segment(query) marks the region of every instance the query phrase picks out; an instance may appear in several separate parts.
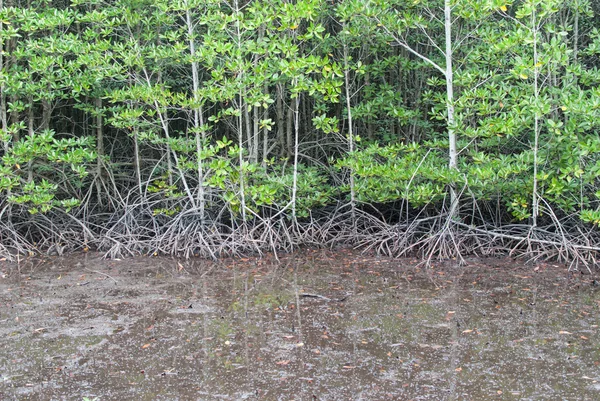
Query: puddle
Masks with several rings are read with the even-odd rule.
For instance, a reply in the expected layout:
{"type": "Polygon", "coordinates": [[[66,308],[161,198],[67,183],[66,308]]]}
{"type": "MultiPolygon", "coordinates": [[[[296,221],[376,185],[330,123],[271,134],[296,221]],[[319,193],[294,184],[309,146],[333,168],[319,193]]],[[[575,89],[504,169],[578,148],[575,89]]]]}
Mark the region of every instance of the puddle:
{"type": "Polygon", "coordinates": [[[448,264],[420,270],[410,261],[365,256],[346,250],[332,252],[307,250],[274,263],[267,259],[236,259],[215,263],[152,258],[107,261],[88,254],[26,263],[18,269],[4,264],[0,281],[0,400],[126,400],[488,400],[594,400],[600,398],[600,340],[598,336],[600,293],[591,275],[574,274],[554,265],[525,266],[507,259],[472,259],[465,268],[448,264]]]}

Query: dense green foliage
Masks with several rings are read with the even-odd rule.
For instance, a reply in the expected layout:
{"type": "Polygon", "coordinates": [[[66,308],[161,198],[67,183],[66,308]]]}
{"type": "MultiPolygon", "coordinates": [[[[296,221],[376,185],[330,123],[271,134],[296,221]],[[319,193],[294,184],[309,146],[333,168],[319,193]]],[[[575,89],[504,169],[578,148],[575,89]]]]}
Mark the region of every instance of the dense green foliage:
{"type": "MultiPolygon", "coordinates": [[[[493,229],[516,224],[555,232],[586,229],[591,239],[600,220],[598,173],[600,169],[600,24],[590,0],[344,0],[336,3],[323,0],[70,0],[0,0],[1,89],[0,238],[5,251],[41,248],[61,243],[71,246],[149,252],[192,253],[206,245],[201,254],[294,245],[303,242],[289,233],[313,223],[322,228],[346,207],[353,212],[345,217],[353,228],[359,212],[393,225],[436,216],[469,226],[493,229]],[[248,234],[237,247],[215,248],[211,243],[241,232],[248,234]],[[148,237],[166,239],[149,246],[148,237]],[[272,224],[285,225],[285,235],[272,224]],[[249,232],[262,225],[261,234],[249,232]]],[[[325,237],[345,228],[335,224],[325,237]]]]}

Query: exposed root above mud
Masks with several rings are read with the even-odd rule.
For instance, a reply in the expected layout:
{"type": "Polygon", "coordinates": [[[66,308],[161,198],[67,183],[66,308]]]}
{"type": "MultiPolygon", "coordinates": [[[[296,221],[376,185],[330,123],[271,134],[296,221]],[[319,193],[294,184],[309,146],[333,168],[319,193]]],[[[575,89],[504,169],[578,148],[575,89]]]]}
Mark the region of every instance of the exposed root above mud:
{"type": "Polygon", "coordinates": [[[182,212],[173,217],[153,215],[151,207],[135,206],[111,215],[81,216],[76,217],[55,212],[52,216],[36,215],[15,223],[0,222],[0,256],[11,261],[19,255],[40,253],[61,254],[66,252],[92,249],[100,251],[108,258],[124,257],[145,254],[162,254],[187,258],[194,257],[215,258],[272,252],[290,252],[302,246],[334,247],[343,245],[391,256],[418,256],[428,265],[432,260],[455,259],[462,261],[466,255],[491,255],[508,254],[531,261],[554,260],[569,264],[572,269],[595,267],[600,249],[600,237],[596,231],[576,224],[570,225],[553,220],[548,225],[535,227],[524,224],[497,225],[491,224],[467,224],[446,214],[425,217],[419,216],[389,223],[382,217],[348,205],[344,205],[300,221],[280,213],[270,218],[257,216],[245,222],[229,220],[220,215],[213,220],[201,220],[195,211],[182,212]]]}

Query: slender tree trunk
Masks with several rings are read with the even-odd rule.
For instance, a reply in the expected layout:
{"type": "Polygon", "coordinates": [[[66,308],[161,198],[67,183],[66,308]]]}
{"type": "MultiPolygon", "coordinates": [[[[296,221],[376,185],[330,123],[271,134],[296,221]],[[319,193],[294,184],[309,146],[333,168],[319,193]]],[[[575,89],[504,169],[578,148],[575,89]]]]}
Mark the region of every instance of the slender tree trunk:
{"type": "MultiPolygon", "coordinates": [[[[292,204],[292,218],[296,220],[297,214],[296,210],[297,200],[298,174],[299,150],[299,110],[300,94],[298,94],[296,98],[291,100],[292,104],[290,109],[293,114],[294,137],[293,142],[293,175],[292,198],[291,200],[292,204]]],[[[297,82],[293,82],[293,86],[296,86],[297,82]]]]}
{"type": "Polygon", "coordinates": [[[197,168],[198,191],[197,200],[201,220],[204,219],[205,209],[204,178],[204,173],[202,153],[202,148],[204,140],[204,133],[198,132],[204,126],[202,107],[198,104],[200,100],[198,92],[200,84],[199,79],[199,72],[198,63],[196,60],[196,50],[194,38],[194,31],[189,7],[186,7],[186,23],[188,31],[189,49],[192,60],[191,64],[192,70],[192,83],[193,97],[195,102],[193,112],[193,125],[195,129],[197,168]]]}
{"type": "Polygon", "coordinates": [[[580,1],[576,0],[574,5],[575,9],[574,23],[573,28],[573,57],[575,61],[578,59],[578,53],[579,31],[579,2],[580,1]]]}
{"type": "MultiPolygon", "coordinates": [[[[203,163],[202,148],[204,144],[205,138],[204,131],[202,131],[202,134],[198,133],[195,134],[196,139],[196,143],[198,184],[198,202],[200,217],[203,220],[205,216],[205,211],[206,199],[204,183],[204,172],[203,163]]],[[[201,107],[195,111],[195,118],[198,122],[200,128],[204,126],[203,111],[201,107]]]]}
{"type": "Polygon", "coordinates": [[[258,161],[259,138],[260,140],[259,123],[260,118],[259,115],[259,109],[257,106],[253,106],[253,139],[251,159],[252,164],[258,161]]]}
{"type": "MultiPolygon", "coordinates": [[[[21,117],[19,111],[13,110],[10,114],[10,124],[13,125],[17,125],[19,122],[21,117]]],[[[20,138],[20,132],[17,128],[13,135],[13,142],[18,142],[20,138]]],[[[17,101],[18,97],[15,95],[11,95],[10,98],[13,103],[17,101]]],[[[6,110],[6,103],[4,106],[4,110],[6,110]]]]}
{"type": "MultiPolygon", "coordinates": [[[[354,153],[354,141],[353,122],[351,104],[350,72],[348,61],[349,56],[347,45],[344,40],[343,47],[344,79],[347,114],[348,147],[349,153],[354,153]]],[[[356,201],[354,171],[350,168],[350,185],[351,207],[353,225],[355,222],[355,209],[356,201]]],[[[346,29],[345,23],[343,29],[346,29]]]]}
{"type": "MultiPolygon", "coordinates": [[[[269,129],[266,124],[263,128],[263,143],[262,160],[262,164],[263,168],[266,168],[269,150],[269,129]]],[[[269,116],[269,112],[268,107],[263,109],[263,120],[267,120],[269,116]]],[[[268,87],[266,83],[264,85],[264,93],[268,93],[268,87]]]]}
{"type": "MultiPolygon", "coordinates": [[[[244,149],[243,144],[243,125],[242,112],[240,112],[238,118],[238,141],[239,151],[238,155],[239,167],[239,178],[240,200],[240,207],[243,221],[246,222],[246,210],[245,187],[245,181],[244,160],[243,153],[244,149]]],[[[238,0],[234,0],[234,10],[236,17],[236,43],[240,56],[241,54],[241,44],[242,40],[240,26],[240,9],[238,0]]],[[[240,86],[239,93],[239,107],[244,110],[247,118],[247,109],[244,105],[245,100],[242,85],[244,77],[244,71],[240,70],[238,73],[238,78],[240,86]]],[[[250,135],[249,126],[248,127],[248,135],[250,135]]]]}
{"type": "Polygon", "coordinates": [[[179,159],[176,152],[169,146],[168,141],[171,139],[170,134],[170,130],[168,122],[168,117],[165,111],[164,115],[160,110],[160,107],[155,99],[155,106],[158,115],[160,119],[164,134],[167,140],[167,158],[168,164],[170,185],[173,185],[173,179],[172,175],[173,167],[171,159],[170,155],[172,155],[178,174],[187,196],[193,208],[197,207],[195,198],[192,194],[185,175],[180,166],[179,159]]]}
{"type": "Polygon", "coordinates": [[[253,143],[254,145],[252,125],[252,120],[250,117],[250,105],[246,102],[247,95],[244,87],[242,90],[242,96],[240,100],[242,105],[243,113],[244,117],[243,120],[245,124],[245,129],[247,140],[246,144],[250,159],[251,161],[254,154],[253,143]]]}
{"type": "Polygon", "coordinates": [[[171,148],[168,142],[166,145],[165,153],[167,164],[167,173],[169,186],[173,186],[174,184],[173,171],[173,165],[171,157],[171,148]]]}
{"type": "Polygon", "coordinates": [[[138,133],[138,127],[136,126],[133,133],[134,147],[134,158],[133,160],[136,177],[137,184],[140,196],[140,198],[143,194],[142,182],[141,177],[140,155],[140,151],[138,133]]]}
{"type": "MultiPolygon", "coordinates": [[[[6,93],[4,85],[4,81],[0,85],[0,113],[1,127],[2,131],[6,134],[8,129],[7,113],[6,98],[6,93]]],[[[0,39],[0,68],[4,70],[4,39],[0,39]]],[[[3,143],[3,148],[4,154],[7,154],[9,150],[9,142],[8,138],[4,138],[3,143]]],[[[0,38],[3,33],[3,23],[4,22],[0,21],[0,38]]],[[[2,10],[4,6],[4,1],[0,0],[0,10],[2,10]]]]}
{"type": "Polygon", "coordinates": [[[276,86],[276,101],[277,139],[278,144],[279,142],[280,150],[279,155],[283,157],[285,146],[285,133],[284,126],[285,122],[284,102],[283,104],[284,89],[282,84],[278,83],[276,86]]]}
{"type": "Polygon", "coordinates": [[[96,169],[96,174],[97,176],[95,181],[96,185],[97,195],[99,205],[103,205],[102,196],[102,184],[103,160],[105,151],[104,148],[103,125],[102,108],[102,100],[99,96],[95,99],[96,121],[96,137],[97,145],[96,150],[97,154],[96,169]]]}
{"type": "MultiPolygon", "coordinates": [[[[250,162],[257,163],[259,155],[260,133],[259,129],[260,115],[259,107],[254,105],[252,108],[252,141],[248,145],[250,152],[250,162]]],[[[263,39],[265,31],[265,25],[260,25],[257,39],[260,43],[263,39]]],[[[260,58],[260,54],[256,53],[253,59],[253,67],[256,69],[260,58]]]]}
{"type": "MultiPolygon", "coordinates": [[[[28,134],[31,141],[33,142],[35,133],[34,124],[34,109],[33,98],[29,97],[28,121],[28,134]]],[[[33,156],[28,162],[28,171],[27,169],[28,177],[28,182],[33,182],[33,156]]]]}
{"type": "MultiPolygon", "coordinates": [[[[244,221],[246,220],[245,199],[245,186],[244,167],[243,149],[244,151],[243,142],[243,122],[242,113],[239,113],[237,120],[238,140],[238,144],[239,150],[238,154],[239,174],[239,183],[240,197],[241,209],[242,217],[244,221]]],[[[241,89],[239,95],[239,101],[240,107],[243,107],[243,95],[241,89]]]]}
{"type": "Polygon", "coordinates": [[[293,145],[294,141],[293,137],[294,121],[294,116],[295,112],[294,107],[295,103],[295,99],[290,99],[290,103],[287,111],[286,134],[286,156],[290,159],[293,155],[293,145]]]}
{"type": "MultiPolygon", "coordinates": [[[[457,169],[457,149],[456,134],[454,130],[454,92],[453,84],[452,43],[452,25],[450,0],[445,0],[444,10],[445,20],[445,64],[446,62],[445,74],[447,94],[447,116],[449,147],[449,169],[457,169]]],[[[450,184],[450,199],[451,203],[450,214],[452,218],[456,217],[458,212],[458,197],[455,183],[450,184]]]]}
{"type": "MultiPolygon", "coordinates": [[[[6,101],[6,97],[3,85],[0,89],[1,92],[0,97],[0,112],[1,126],[2,132],[6,135],[8,128],[7,114],[6,101]]],[[[3,141],[3,148],[4,154],[7,154],[9,150],[9,142],[8,137],[5,137],[3,141]]],[[[0,66],[2,65],[1,62],[2,62],[0,59],[0,66]]],[[[0,53],[3,51],[0,49],[0,53]]]]}
{"type": "Polygon", "coordinates": [[[42,102],[42,119],[40,125],[41,130],[45,130],[49,129],[50,126],[51,112],[52,111],[51,104],[47,99],[42,99],[41,104],[42,102]]]}
{"type": "Polygon", "coordinates": [[[310,115],[308,111],[309,105],[309,101],[308,97],[304,96],[300,100],[301,110],[300,117],[301,115],[300,122],[300,130],[307,139],[305,140],[313,140],[312,136],[309,129],[311,125],[311,119],[307,118],[310,115]]]}
{"type": "Polygon", "coordinates": [[[537,44],[539,31],[538,33],[536,14],[535,9],[532,13],[533,43],[534,82],[534,97],[535,101],[534,110],[534,136],[533,159],[533,177],[532,200],[532,226],[537,227],[537,218],[539,214],[538,177],[538,160],[539,138],[539,130],[540,132],[539,122],[540,116],[537,108],[539,96],[539,78],[538,51],[537,44]]]}
{"type": "MultiPolygon", "coordinates": [[[[373,140],[374,138],[374,127],[373,120],[371,115],[368,115],[366,121],[366,126],[367,136],[369,140],[373,140]]],[[[367,71],[365,74],[365,86],[368,87],[371,85],[371,81],[370,72],[367,71]]]]}

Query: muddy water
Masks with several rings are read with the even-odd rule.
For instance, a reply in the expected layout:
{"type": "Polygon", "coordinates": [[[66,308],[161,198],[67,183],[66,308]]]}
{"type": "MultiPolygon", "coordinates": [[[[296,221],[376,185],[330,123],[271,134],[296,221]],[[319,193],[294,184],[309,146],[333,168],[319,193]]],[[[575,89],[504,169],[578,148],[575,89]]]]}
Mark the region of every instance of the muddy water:
{"type": "Polygon", "coordinates": [[[390,260],[348,252],[309,251],[283,258],[279,263],[255,259],[227,260],[217,264],[154,258],[107,261],[91,255],[27,262],[17,266],[1,265],[0,292],[0,400],[212,400],[600,400],[600,339],[598,335],[600,295],[593,277],[550,265],[527,266],[500,259],[472,260],[464,268],[450,264],[422,270],[407,260],[390,260]]]}

